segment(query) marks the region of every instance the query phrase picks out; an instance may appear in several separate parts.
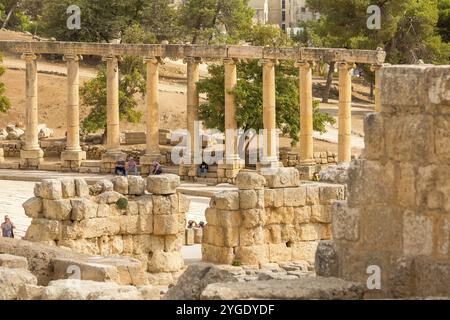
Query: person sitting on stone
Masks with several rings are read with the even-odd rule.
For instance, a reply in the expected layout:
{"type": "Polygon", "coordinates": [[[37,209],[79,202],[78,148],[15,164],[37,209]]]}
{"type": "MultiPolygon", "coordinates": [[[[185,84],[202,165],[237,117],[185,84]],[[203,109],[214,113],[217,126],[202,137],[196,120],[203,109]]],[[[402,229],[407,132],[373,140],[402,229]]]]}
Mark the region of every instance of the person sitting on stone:
{"type": "Polygon", "coordinates": [[[162,167],[158,161],[154,160],[152,166],[153,168],[151,174],[154,175],[158,175],[162,174],[162,167]]]}
{"type": "Polygon", "coordinates": [[[203,161],[198,170],[198,175],[203,178],[206,178],[208,171],[209,168],[207,163],[203,161]]]}
{"type": "Polygon", "coordinates": [[[14,234],[13,229],[15,229],[16,228],[14,224],[11,221],[8,215],[7,214],[4,218],[5,222],[1,224],[2,234],[3,237],[12,238],[14,238],[14,234]]]}
{"type": "Polygon", "coordinates": [[[130,157],[128,161],[128,174],[131,175],[135,175],[135,177],[138,173],[137,163],[136,162],[133,157],[130,157]]]}
{"type": "Polygon", "coordinates": [[[125,169],[126,163],[126,161],[122,158],[121,158],[116,162],[115,173],[116,175],[120,175],[127,176],[126,167],[125,169]]]}

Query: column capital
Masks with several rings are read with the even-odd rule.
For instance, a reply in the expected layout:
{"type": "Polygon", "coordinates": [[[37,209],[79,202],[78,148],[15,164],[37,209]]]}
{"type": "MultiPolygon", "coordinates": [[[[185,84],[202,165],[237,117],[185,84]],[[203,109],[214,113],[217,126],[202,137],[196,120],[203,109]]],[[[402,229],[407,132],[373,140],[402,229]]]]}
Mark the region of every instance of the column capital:
{"type": "Polygon", "coordinates": [[[341,61],[337,62],[337,63],[339,67],[339,69],[345,69],[350,70],[356,68],[356,64],[353,62],[344,61],[341,61]]]}
{"type": "Polygon", "coordinates": [[[31,61],[36,60],[40,57],[37,55],[36,55],[32,52],[26,52],[21,55],[21,59],[22,59],[28,62],[31,61]]]}
{"type": "Polygon", "coordinates": [[[183,59],[183,63],[187,64],[188,63],[196,63],[198,64],[202,63],[202,58],[189,56],[190,57],[186,57],[183,59]]]}
{"type": "Polygon", "coordinates": [[[152,64],[156,65],[160,64],[163,65],[164,63],[163,59],[160,57],[153,57],[147,56],[143,58],[144,63],[147,64],[152,64]]]}
{"type": "Polygon", "coordinates": [[[295,62],[295,67],[304,68],[313,68],[315,66],[315,62],[313,61],[299,60],[295,62]]]}
{"type": "Polygon", "coordinates": [[[63,56],[63,60],[66,61],[74,61],[76,62],[81,61],[83,60],[83,56],[82,55],[74,54],[66,54],[63,56]]]}
{"type": "Polygon", "coordinates": [[[109,55],[108,56],[104,56],[102,57],[102,61],[107,61],[105,62],[111,61],[115,61],[119,62],[123,60],[121,56],[109,55]]]}
{"type": "Polygon", "coordinates": [[[225,58],[223,59],[222,60],[224,65],[227,64],[234,65],[238,63],[239,61],[238,59],[234,58],[225,58]]]}
{"type": "Polygon", "coordinates": [[[275,59],[271,59],[263,58],[258,61],[258,65],[261,66],[270,66],[270,67],[279,65],[279,61],[275,59]]]}

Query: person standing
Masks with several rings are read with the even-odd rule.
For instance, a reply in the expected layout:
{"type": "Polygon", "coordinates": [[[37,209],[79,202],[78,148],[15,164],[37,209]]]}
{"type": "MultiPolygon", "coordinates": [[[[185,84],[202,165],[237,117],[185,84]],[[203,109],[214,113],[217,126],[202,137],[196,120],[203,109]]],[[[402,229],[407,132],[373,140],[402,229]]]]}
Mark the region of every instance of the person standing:
{"type": "Polygon", "coordinates": [[[15,229],[16,228],[14,224],[11,221],[8,215],[6,215],[4,219],[5,219],[5,222],[1,224],[2,234],[3,237],[12,238],[14,238],[14,233],[13,229],[15,229]]]}
{"type": "Polygon", "coordinates": [[[137,164],[133,157],[130,157],[128,163],[128,175],[134,175],[134,176],[138,175],[138,171],[137,164]]]}

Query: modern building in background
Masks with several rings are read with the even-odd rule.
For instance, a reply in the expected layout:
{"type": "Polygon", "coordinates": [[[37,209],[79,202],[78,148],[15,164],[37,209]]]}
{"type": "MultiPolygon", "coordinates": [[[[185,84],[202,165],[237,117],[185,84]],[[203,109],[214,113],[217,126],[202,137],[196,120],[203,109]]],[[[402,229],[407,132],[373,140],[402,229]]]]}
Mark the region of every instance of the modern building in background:
{"type": "Polygon", "coordinates": [[[256,10],[255,21],[261,23],[279,25],[282,29],[287,31],[289,34],[298,32],[300,30],[299,23],[303,21],[316,20],[320,17],[319,13],[309,10],[306,4],[306,0],[250,0],[249,5],[256,10]]]}

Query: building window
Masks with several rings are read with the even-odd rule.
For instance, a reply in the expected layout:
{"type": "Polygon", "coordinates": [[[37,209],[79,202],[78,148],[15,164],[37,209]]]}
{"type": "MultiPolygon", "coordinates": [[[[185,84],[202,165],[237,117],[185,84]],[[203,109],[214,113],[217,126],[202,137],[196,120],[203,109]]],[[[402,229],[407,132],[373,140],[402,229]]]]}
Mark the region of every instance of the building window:
{"type": "Polygon", "coordinates": [[[285,9],[286,7],[286,1],[284,0],[282,0],[282,9],[285,9]]]}
{"type": "Polygon", "coordinates": [[[286,25],[284,24],[282,24],[281,27],[284,32],[286,29],[286,25]]]}
{"type": "Polygon", "coordinates": [[[301,10],[302,13],[305,13],[306,11],[306,7],[302,7],[301,10]]]}
{"type": "Polygon", "coordinates": [[[282,13],[282,21],[284,22],[286,19],[286,13],[284,10],[282,13]]]}

